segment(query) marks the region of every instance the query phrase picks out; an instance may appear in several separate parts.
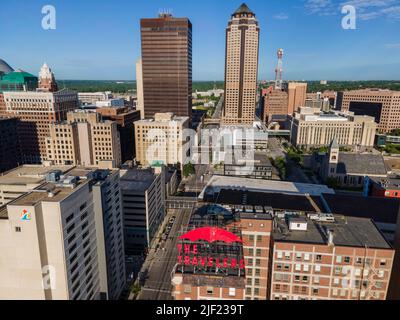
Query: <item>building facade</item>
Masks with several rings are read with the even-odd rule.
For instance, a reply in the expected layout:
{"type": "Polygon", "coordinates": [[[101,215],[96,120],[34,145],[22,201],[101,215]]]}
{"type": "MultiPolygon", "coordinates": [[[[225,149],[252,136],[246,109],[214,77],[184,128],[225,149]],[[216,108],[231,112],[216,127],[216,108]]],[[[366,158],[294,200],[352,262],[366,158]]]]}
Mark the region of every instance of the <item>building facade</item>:
{"type": "Polygon", "coordinates": [[[66,90],[56,92],[32,92],[28,91],[14,92],[5,92],[4,96],[7,115],[17,117],[19,120],[18,132],[20,136],[21,157],[22,163],[39,163],[47,159],[46,140],[50,133],[50,124],[59,121],[66,120],[68,112],[75,110],[78,106],[78,99],[76,93],[66,90]]]}
{"type": "Polygon", "coordinates": [[[115,168],[120,166],[121,162],[121,147],[120,138],[117,126],[117,122],[114,121],[102,120],[101,115],[95,112],[79,111],[68,113],[66,122],[53,123],[49,126],[50,132],[46,140],[47,154],[47,160],[56,165],[98,165],[102,161],[112,161],[115,168]]]}
{"type": "Polygon", "coordinates": [[[113,172],[76,168],[62,176],[60,171],[55,171],[46,177],[46,183],[2,207],[0,211],[0,221],[1,237],[4,245],[1,251],[1,258],[8,263],[1,264],[0,293],[1,299],[64,300],[117,299],[125,285],[122,215],[119,203],[111,204],[112,208],[101,206],[109,201],[107,188],[111,188],[116,199],[120,198],[118,170],[113,172]],[[20,256],[24,256],[24,263],[20,263],[20,256]],[[110,232],[111,227],[115,229],[110,232]]]}
{"type": "Polygon", "coordinates": [[[131,109],[126,107],[103,107],[95,109],[97,113],[101,114],[103,120],[108,120],[116,122],[120,138],[121,152],[121,162],[123,163],[134,158],[136,153],[135,148],[135,134],[134,123],[139,120],[140,120],[141,116],[140,111],[131,109]]]}
{"type": "Polygon", "coordinates": [[[133,168],[135,169],[123,170],[121,172],[122,206],[123,210],[124,222],[125,251],[126,255],[137,255],[146,254],[148,250],[151,246],[159,229],[162,224],[165,217],[165,176],[164,172],[156,172],[152,169],[143,169],[133,168]]]}
{"type": "Polygon", "coordinates": [[[260,29],[254,13],[244,4],[231,16],[226,32],[225,91],[225,96],[224,109],[222,119],[223,125],[249,125],[253,123],[255,119],[255,113],[257,89],[258,63],[260,29]]]}
{"type": "Polygon", "coordinates": [[[156,113],[154,119],[155,120],[143,120],[135,122],[136,160],[143,166],[150,166],[156,163],[161,163],[165,165],[169,165],[184,164],[186,139],[184,130],[189,128],[189,118],[175,116],[171,113],[156,113]]]}
{"type": "Polygon", "coordinates": [[[156,113],[171,112],[178,116],[183,116],[191,118],[192,102],[192,25],[188,18],[176,18],[169,14],[161,14],[158,18],[146,19],[141,19],[141,47],[143,95],[143,102],[145,118],[152,118],[156,113]]]}
{"type": "Polygon", "coordinates": [[[20,144],[18,134],[18,118],[4,118],[0,117],[0,173],[16,168],[21,162],[20,155],[20,144]]]}
{"type": "Polygon", "coordinates": [[[380,133],[389,133],[393,130],[400,128],[400,92],[387,90],[374,90],[371,89],[367,90],[359,90],[342,92],[338,92],[337,99],[336,108],[343,111],[349,111],[353,112],[357,115],[366,115],[374,117],[376,122],[378,123],[378,129],[380,133]]]}
{"type": "Polygon", "coordinates": [[[291,141],[294,146],[307,148],[312,147],[328,146],[335,137],[340,146],[359,147],[373,147],[374,143],[377,126],[373,117],[363,116],[356,116],[351,114],[339,113],[321,113],[320,109],[304,108],[300,108],[300,111],[295,113],[291,120],[291,141]]]}

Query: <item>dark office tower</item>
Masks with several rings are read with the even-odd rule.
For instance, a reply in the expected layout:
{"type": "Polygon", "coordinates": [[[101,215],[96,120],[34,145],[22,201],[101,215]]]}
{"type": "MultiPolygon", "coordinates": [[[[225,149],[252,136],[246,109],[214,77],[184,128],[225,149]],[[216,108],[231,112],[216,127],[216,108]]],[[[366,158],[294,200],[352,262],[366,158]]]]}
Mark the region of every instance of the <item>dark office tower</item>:
{"type": "Polygon", "coordinates": [[[192,104],[192,25],[188,18],[175,18],[168,14],[160,14],[158,18],[141,19],[142,66],[144,109],[145,118],[153,118],[156,113],[171,112],[178,116],[187,116],[191,118],[192,104]]]}

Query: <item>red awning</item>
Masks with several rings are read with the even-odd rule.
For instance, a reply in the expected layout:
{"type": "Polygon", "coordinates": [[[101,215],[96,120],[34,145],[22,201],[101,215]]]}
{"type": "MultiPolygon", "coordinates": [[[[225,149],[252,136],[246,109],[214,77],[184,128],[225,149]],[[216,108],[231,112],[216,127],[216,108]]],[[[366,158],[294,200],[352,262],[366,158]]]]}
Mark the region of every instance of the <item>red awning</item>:
{"type": "Polygon", "coordinates": [[[243,241],[237,236],[225,230],[219,228],[213,227],[207,227],[205,228],[201,228],[193,230],[187,233],[180,237],[181,241],[183,239],[188,240],[194,242],[201,240],[206,241],[210,243],[216,242],[235,243],[233,242],[243,243],[243,241]]]}

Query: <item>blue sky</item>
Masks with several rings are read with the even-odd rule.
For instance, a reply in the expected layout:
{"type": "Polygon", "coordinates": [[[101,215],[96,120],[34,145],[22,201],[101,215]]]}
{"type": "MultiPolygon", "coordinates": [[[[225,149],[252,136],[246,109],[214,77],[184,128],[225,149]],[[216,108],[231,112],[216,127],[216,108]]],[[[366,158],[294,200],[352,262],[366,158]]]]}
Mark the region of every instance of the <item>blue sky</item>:
{"type": "MultiPolygon", "coordinates": [[[[0,21],[0,57],[13,66],[36,74],[45,60],[52,68],[58,79],[85,79],[130,80],[135,78],[135,63],[140,54],[140,18],[155,17],[161,9],[169,9],[178,17],[188,16],[193,24],[193,80],[224,80],[225,29],[230,15],[243,2],[234,0],[89,0],[10,0],[1,2],[0,21]],[[55,5],[57,12],[57,29],[45,31],[41,27],[42,7],[48,4],[55,5]]],[[[400,79],[400,0],[247,0],[247,5],[257,14],[261,29],[259,79],[273,79],[276,62],[276,50],[281,47],[285,49],[284,64],[284,78],[302,80],[345,80],[400,79]],[[357,30],[344,30],[341,26],[342,17],[341,8],[346,2],[354,5],[357,10],[357,30]]]]}

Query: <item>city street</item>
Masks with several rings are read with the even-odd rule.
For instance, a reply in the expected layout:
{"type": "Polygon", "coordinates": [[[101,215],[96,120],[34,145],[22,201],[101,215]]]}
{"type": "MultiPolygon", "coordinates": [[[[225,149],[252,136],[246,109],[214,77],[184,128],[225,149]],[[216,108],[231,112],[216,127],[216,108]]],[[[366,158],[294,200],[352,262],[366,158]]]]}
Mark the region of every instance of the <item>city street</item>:
{"type": "Polygon", "coordinates": [[[138,297],[138,300],[172,300],[172,294],[171,276],[173,269],[177,262],[177,244],[179,235],[182,233],[182,229],[188,225],[192,211],[192,209],[180,209],[176,210],[169,210],[167,219],[175,215],[176,219],[172,229],[170,235],[166,241],[161,242],[158,250],[145,261],[148,266],[144,278],[141,283],[141,291],[138,297]]]}

